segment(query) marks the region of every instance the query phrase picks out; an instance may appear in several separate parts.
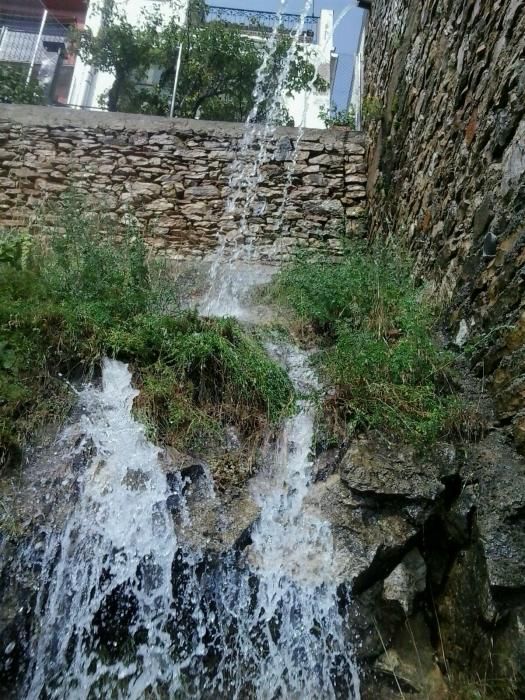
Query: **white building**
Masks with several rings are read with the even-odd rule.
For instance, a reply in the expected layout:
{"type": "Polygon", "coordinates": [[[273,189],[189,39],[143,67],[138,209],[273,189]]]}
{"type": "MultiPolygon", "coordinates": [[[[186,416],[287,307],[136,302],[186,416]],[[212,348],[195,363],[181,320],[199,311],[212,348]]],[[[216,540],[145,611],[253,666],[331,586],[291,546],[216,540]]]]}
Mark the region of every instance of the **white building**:
{"type": "MultiPolygon", "coordinates": [[[[111,73],[99,71],[77,59],[74,70],[68,100],[70,106],[93,108],[99,108],[101,101],[113,84],[114,78],[111,73]]],[[[311,40],[304,44],[306,54],[322,78],[332,86],[338,57],[334,51],[333,40],[334,12],[330,10],[322,10],[316,29],[311,40]]],[[[284,104],[296,126],[302,125],[309,128],[324,128],[324,123],[319,116],[321,108],[330,109],[330,92],[329,88],[326,92],[306,91],[287,97],[284,104]]],[[[138,25],[144,10],[159,8],[163,16],[167,18],[174,17],[177,22],[184,24],[190,0],[117,0],[117,7],[131,24],[138,25]]],[[[101,26],[101,15],[95,3],[90,3],[85,23],[96,36],[101,26]]],[[[231,9],[232,14],[244,12],[231,9]]],[[[260,13],[271,17],[275,13],[260,13]]],[[[247,11],[248,14],[257,14],[252,11],[247,11]]],[[[218,17],[222,17],[222,7],[218,17]]],[[[223,18],[228,21],[228,17],[223,18]]]]}
{"type": "MultiPolygon", "coordinates": [[[[364,12],[363,16],[361,29],[358,46],[355,58],[352,80],[349,97],[349,101],[348,108],[353,107],[356,123],[356,129],[360,131],[363,127],[362,110],[364,75],[365,45],[367,33],[368,21],[368,12],[364,12]]],[[[370,8],[370,3],[363,0],[358,0],[359,7],[368,11],[370,8]]]]}
{"type": "MultiPolygon", "coordinates": [[[[77,58],[74,69],[68,101],[71,106],[81,107],[96,108],[100,107],[100,101],[112,86],[114,81],[114,76],[110,73],[97,70],[77,58]]],[[[173,17],[182,25],[185,21],[189,0],[147,0],[116,0],[116,5],[118,9],[132,25],[139,26],[143,12],[158,9],[166,19],[173,17]]],[[[90,2],[85,23],[96,36],[101,28],[101,14],[96,3],[90,2]]]]}
{"type": "Polygon", "coordinates": [[[310,60],[316,68],[320,77],[326,80],[330,87],[326,92],[310,91],[303,91],[286,99],[285,105],[296,126],[303,126],[307,128],[325,128],[324,121],[319,117],[321,109],[330,110],[331,100],[331,90],[335,77],[338,56],[335,52],[333,40],[334,30],[334,11],[323,9],[320,14],[316,42],[307,45],[307,54],[310,60]]]}

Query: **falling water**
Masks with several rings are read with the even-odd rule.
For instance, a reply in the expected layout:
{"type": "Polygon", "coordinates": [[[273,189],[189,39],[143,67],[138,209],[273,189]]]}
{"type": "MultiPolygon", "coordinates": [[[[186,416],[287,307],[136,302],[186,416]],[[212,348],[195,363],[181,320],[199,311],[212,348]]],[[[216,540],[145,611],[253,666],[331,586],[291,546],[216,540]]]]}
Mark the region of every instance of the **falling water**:
{"type": "MultiPolygon", "coordinates": [[[[201,306],[201,311],[208,315],[219,315],[225,304],[234,312],[241,310],[237,303],[239,290],[235,288],[235,264],[244,252],[248,258],[251,250],[251,242],[246,242],[249,238],[248,219],[251,214],[257,194],[257,190],[262,181],[262,168],[268,159],[268,148],[275,133],[279,116],[285,100],[285,88],[307,16],[312,6],[312,0],[305,0],[305,4],[291,38],[291,42],[278,78],[276,88],[263,124],[257,124],[258,112],[262,103],[269,97],[265,92],[264,82],[256,86],[254,107],[247,119],[245,133],[235,160],[232,164],[232,172],[229,184],[230,193],[226,205],[226,212],[239,217],[231,233],[223,230],[219,232],[219,243],[210,270],[210,285],[209,290],[201,306]],[[231,249],[227,252],[227,245],[233,243],[231,249]],[[257,151],[252,147],[257,143],[257,151]]],[[[282,13],[286,3],[281,0],[271,40],[265,49],[262,65],[265,70],[258,72],[258,79],[266,76],[267,67],[277,48],[277,35],[282,19],[282,13]]]]}
{"type": "MultiPolygon", "coordinates": [[[[218,561],[203,558],[198,562],[181,559],[181,595],[178,605],[179,620],[193,620],[193,647],[189,643],[185,666],[187,696],[212,699],[299,700],[359,699],[359,681],[344,616],[340,613],[333,566],[333,545],[329,524],[304,511],[303,504],[310,484],[314,410],[310,400],[304,400],[297,415],[286,422],[276,449],[271,474],[261,474],[252,485],[262,513],[251,531],[251,543],[242,551],[230,554],[218,561]],[[199,609],[199,621],[195,621],[195,607],[199,609]]],[[[301,392],[317,390],[307,354],[287,345],[268,348],[289,370],[294,383],[301,392]]]]}
{"type": "Polygon", "coordinates": [[[61,438],[68,449],[67,435],[73,431],[81,436],[77,451],[87,450],[92,455],[78,481],[78,501],[62,532],[48,534],[36,609],[37,627],[28,676],[27,699],[109,697],[110,691],[129,700],[143,698],[147,689],[174,682],[174,669],[166,652],[170,645],[169,626],[172,601],[171,568],[178,548],[167,506],[167,484],[159,463],[159,450],[145,439],[143,427],[131,417],[132,402],[138,392],[132,388],[127,365],[107,359],[104,363],[102,389],[89,385],[79,394],[82,418],[61,438]]]}
{"type": "MultiPolygon", "coordinates": [[[[333,566],[333,546],[329,524],[302,510],[310,482],[314,408],[308,397],[302,400],[297,415],[285,422],[270,472],[259,476],[252,485],[262,513],[252,529],[250,545],[219,556],[183,543],[176,532],[182,527],[191,527],[182,478],[169,483],[161,466],[160,451],[146,440],[143,427],[131,416],[132,401],[136,395],[127,366],[116,361],[104,360],[102,388],[90,385],[80,391],[81,419],[63,434],[64,449],[69,449],[69,436],[80,435],[76,450],[90,455],[78,482],[78,501],[62,530],[48,534],[35,613],[35,627],[25,697],[31,700],[70,698],[77,700],[112,697],[127,700],[150,698],[256,699],[359,698],[359,682],[344,617],[340,613],[333,566]]],[[[306,353],[285,345],[273,345],[268,350],[288,368],[292,381],[303,396],[319,389],[306,353]]]]}
{"type": "MultiPolygon", "coordinates": [[[[315,410],[313,396],[321,390],[311,368],[308,354],[284,342],[267,346],[269,353],[285,366],[301,398],[296,416],[285,421],[269,467],[252,480],[251,490],[261,512],[244,543],[221,555],[184,537],[184,532],[192,529],[191,506],[186,500],[185,479],[167,474],[160,450],[146,439],[144,429],[132,416],[132,403],[136,395],[127,366],[113,360],[104,360],[102,386],[88,385],[79,392],[80,419],[63,433],[61,450],[69,450],[74,436],[76,453],[84,457],[76,485],[76,502],[64,524],[46,532],[28,669],[23,697],[29,700],[163,699],[242,700],[359,700],[359,682],[347,621],[338,598],[330,524],[303,507],[311,481],[315,410]]],[[[256,125],[257,111],[265,98],[263,84],[276,41],[286,0],[280,0],[278,20],[257,78],[255,104],[241,146],[240,160],[231,180],[230,210],[243,201],[236,247],[225,258],[227,236],[224,230],[203,309],[208,313],[238,315],[242,310],[228,275],[220,281],[221,267],[238,259],[274,125],[256,125]]],[[[294,39],[296,45],[312,0],[307,0],[294,39]]],[[[278,83],[283,87],[295,48],[293,44],[278,83]]],[[[204,474],[206,500],[214,498],[204,474]]],[[[205,499],[196,506],[206,508],[205,499]]]]}

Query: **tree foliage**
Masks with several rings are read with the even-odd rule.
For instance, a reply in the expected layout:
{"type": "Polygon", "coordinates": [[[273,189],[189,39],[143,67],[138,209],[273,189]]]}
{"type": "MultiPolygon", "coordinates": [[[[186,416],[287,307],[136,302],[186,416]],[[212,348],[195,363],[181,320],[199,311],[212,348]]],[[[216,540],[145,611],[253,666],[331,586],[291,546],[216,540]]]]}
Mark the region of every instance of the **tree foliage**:
{"type": "Polygon", "coordinates": [[[17,66],[4,63],[0,65],[0,103],[37,104],[43,104],[43,91],[37,80],[31,78],[26,84],[26,74],[17,66]]]}
{"type": "MultiPolygon", "coordinates": [[[[182,45],[182,65],[174,113],[178,116],[244,121],[253,106],[257,72],[263,58],[264,44],[246,34],[241,27],[222,21],[204,22],[206,11],[204,3],[200,1],[191,3],[186,25],[181,27],[173,19],[166,21],[158,11],[145,14],[139,27],[132,26],[111,4],[102,9],[102,28],[96,36],[88,29],[78,32],[74,42],[83,60],[98,69],[114,73],[115,81],[107,97],[107,106],[112,111],[128,111],[168,115],[179,49],[182,45]]],[[[292,38],[283,34],[279,39],[266,71],[265,96],[258,114],[259,119],[264,119],[279,90],[288,94],[300,91],[312,85],[318,90],[327,89],[326,81],[316,75],[315,69],[308,59],[304,45],[299,45],[293,52],[286,81],[280,87],[278,77],[289,58],[292,38]]]]}

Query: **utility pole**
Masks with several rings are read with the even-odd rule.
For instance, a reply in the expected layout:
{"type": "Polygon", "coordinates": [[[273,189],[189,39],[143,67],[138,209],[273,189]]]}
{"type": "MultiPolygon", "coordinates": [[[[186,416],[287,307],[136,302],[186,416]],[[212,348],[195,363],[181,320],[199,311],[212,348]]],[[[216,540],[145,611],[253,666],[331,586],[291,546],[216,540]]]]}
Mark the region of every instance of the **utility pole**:
{"type": "Polygon", "coordinates": [[[46,20],[47,20],[48,10],[44,9],[40,26],[38,34],[36,39],[34,48],[28,72],[26,80],[26,85],[30,82],[31,76],[34,66],[42,36],[46,20]]]}
{"type": "MultiPolygon", "coordinates": [[[[183,43],[181,42],[178,48],[178,53],[175,70],[175,74],[173,87],[171,104],[170,109],[170,118],[173,118],[174,114],[176,96],[180,73],[182,56],[183,43]]],[[[184,3],[185,1],[183,15],[181,23],[183,27],[188,23],[188,12],[189,8],[190,0],[183,0],[184,3]]]]}

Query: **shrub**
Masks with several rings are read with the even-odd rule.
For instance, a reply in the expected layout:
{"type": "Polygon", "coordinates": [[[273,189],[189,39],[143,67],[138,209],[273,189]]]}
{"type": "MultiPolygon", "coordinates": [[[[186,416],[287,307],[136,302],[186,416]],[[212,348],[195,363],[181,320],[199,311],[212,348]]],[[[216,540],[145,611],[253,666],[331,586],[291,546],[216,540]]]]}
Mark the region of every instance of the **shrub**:
{"type": "Polygon", "coordinates": [[[383,115],[383,106],[381,102],[377,97],[372,96],[368,96],[363,99],[362,108],[363,121],[367,124],[381,120],[383,115]]]}
{"type": "Polygon", "coordinates": [[[335,261],[326,257],[301,256],[281,273],[273,285],[272,293],[275,298],[293,309],[301,323],[315,333],[321,348],[317,359],[327,382],[336,386],[336,394],[329,400],[347,427],[374,428],[415,443],[430,442],[449,430],[459,408],[458,400],[450,393],[447,369],[451,361],[450,355],[437,347],[433,339],[436,310],[425,297],[424,290],[416,287],[412,279],[410,260],[396,250],[354,244],[349,246],[343,259],[335,261]]]}
{"type": "Polygon", "coordinates": [[[6,63],[0,63],[0,103],[39,104],[43,104],[43,91],[38,81],[32,78],[26,83],[26,74],[18,66],[14,66],[6,63]]]}
{"type": "Polygon", "coordinates": [[[323,121],[326,127],[329,128],[333,126],[344,126],[355,131],[356,125],[356,117],[354,107],[350,105],[349,109],[338,110],[333,106],[329,110],[324,107],[321,108],[319,112],[319,116],[323,121]]]}

